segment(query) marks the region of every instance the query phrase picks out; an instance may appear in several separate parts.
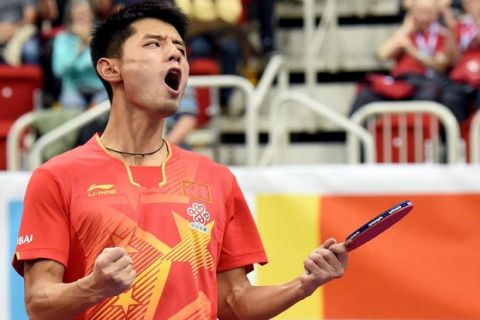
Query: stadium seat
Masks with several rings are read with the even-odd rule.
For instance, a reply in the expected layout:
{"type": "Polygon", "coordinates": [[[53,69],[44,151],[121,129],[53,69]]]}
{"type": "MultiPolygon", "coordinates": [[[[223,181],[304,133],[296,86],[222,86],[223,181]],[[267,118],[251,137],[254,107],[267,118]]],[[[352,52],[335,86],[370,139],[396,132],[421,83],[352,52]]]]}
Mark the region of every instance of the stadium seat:
{"type": "Polygon", "coordinates": [[[427,149],[427,145],[435,139],[439,139],[438,122],[431,116],[426,114],[422,115],[418,124],[420,127],[419,134],[420,141],[417,141],[415,134],[415,124],[416,120],[414,115],[409,114],[404,117],[405,133],[403,136],[400,129],[402,121],[399,116],[394,115],[390,117],[390,122],[391,132],[387,137],[385,134],[386,117],[381,117],[376,121],[375,130],[375,141],[377,153],[376,156],[377,162],[382,163],[386,162],[393,163],[398,163],[402,162],[401,155],[401,149],[406,148],[406,163],[425,162],[428,158],[427,149]],[[385,156],[385,154],[390,154],[390,159],[385,156]],[[436,126],[431,127],[435,122],[436,126]],[[386,145],[388,149],[385,150],[386,145]]]}
{"type": "Polygon", "coordinates": [[[43,75],[40,67],[27,65],[18,67],[4,66],[0,66],[0,170],[6,170],[6,140],[8,132],[12,124],[22,115],[33,110],[38,101],[40,91],[42,87],[43,75]]]}

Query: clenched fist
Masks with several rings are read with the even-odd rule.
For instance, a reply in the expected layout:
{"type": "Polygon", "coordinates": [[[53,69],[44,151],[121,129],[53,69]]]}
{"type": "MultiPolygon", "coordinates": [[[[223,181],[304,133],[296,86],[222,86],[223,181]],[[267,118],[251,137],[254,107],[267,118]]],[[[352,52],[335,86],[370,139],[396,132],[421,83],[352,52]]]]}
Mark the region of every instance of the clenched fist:
{"type": "Polygon", "coordinates": [[[136,274],[133,268],[132,260],[124,248],[118,247],[113,247],[111,248],[105,248],[97,258],[94,265],[93,272],[85,277],[78,280],[78,283],[81,288],[90,292],[101,299],[118,295],[131,286],[136,274]]]}

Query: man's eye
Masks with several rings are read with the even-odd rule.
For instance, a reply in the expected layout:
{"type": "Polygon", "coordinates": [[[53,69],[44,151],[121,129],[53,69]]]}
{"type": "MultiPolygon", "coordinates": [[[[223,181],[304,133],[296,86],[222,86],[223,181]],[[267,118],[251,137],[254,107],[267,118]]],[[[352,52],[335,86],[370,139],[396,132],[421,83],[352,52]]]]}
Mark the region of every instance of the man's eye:
{"type": "Polygon", "coordinates": [[[184,57],[186,54],[186,50],[183,48],[178,48],[178,49],[181,53],[184,57]]]}
{"type": "Polygon", "coordinates": [[[160,47],[160,44],[157,42],[151,42],[149,43],[148,43],[144,46],[149,47],[160,47]]]}

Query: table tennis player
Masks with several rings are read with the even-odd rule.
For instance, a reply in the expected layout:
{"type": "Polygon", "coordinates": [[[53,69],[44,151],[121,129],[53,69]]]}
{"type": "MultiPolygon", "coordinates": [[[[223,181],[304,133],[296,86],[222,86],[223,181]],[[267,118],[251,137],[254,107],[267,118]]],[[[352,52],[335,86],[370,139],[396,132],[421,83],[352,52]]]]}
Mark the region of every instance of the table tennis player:
{"type": "Polygon", "coordinates": [[[347,251],[344,245],[331,238],[312,251],[304,261],[291,261],[306,270],[287,283],[270,286],[254,286],[246,278],[254,265],[267,263],[266,254],[249,209],[235,178],[227,168],[208,159],[170,144],[162,137],[164,118],[174,114],[187,82],[189,71],[184,40],[186,24],[184,15],[168,1],[147,1],[126,7],[95,28],[91,43],[92,59],[109,95],[112,106],[108,124],[103,134],[93,136],[86,144],[52,159],[34,171],[27,187],[20,231],[13,264],[17,271],[24,276],[26,308],[31,319],[269,319],[309,296],[320,286],[343,275],[347,262],[347,251]]]}

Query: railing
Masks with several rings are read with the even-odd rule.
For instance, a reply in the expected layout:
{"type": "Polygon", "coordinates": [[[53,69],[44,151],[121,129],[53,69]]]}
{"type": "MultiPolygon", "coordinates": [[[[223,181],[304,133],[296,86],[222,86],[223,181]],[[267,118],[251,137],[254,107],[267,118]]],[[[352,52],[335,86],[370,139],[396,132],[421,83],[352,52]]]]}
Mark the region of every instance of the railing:
{"type": "MultiPolygon", "coordinates": [[[[398,114],[402,115],[409,114],[429,114],[434,116],[439,119],[445,131],[446,147],[446,159],[448,163],[452,164],[457,162],[459,158],[459,145],[460,137],[458,124],[452,113],[444,106],[438,103],[429,101],[396,101],[392,102],[376,102],[365,105],[352,116],[351,120],[359,125],[363,125],[369,118],[379,115],[387,115],[398,114]]],[[[353,163],[358,163],[360,155],[359,149],[358,140],[353,134],[347,134],[347,147],[352,157],[353,163]]],[[[406,128],[398,128],[402,135],[406,135],[406,128]]],[[[416,125],[420,125],[421,121],[416,121],[416,125]]],[[[414,132],[421,132],[417,129],[414,129],[414,132]]],[[[405,158],[405,155],[400,158],[405,158]]]]}
{"type": "Polygon", "coordinates": [[[474,116],[470,125],[469,137],[470,147],[470,162],[476,164],[480,163],[480,111],[477,111],[474,116]]]}
{"type": "MultiPolygon", "coordinates": [[[[306,83],[309,90],[313,90],[316,83],[316,68],[311,67],[315,65],[315,60],[318,59],[318,53],[327,35],[327,34],[333,38],[338,30],[338,20],[336,4],[336,0],[327,0],[322,15],[320,25],[316,29],[315,22],[315,0],[303,0],[303,7],[304,29],[304,42],[306,46],[305,51],[305,69],[306,83]]],[[[329,62],[329,69],[334,72],[338,67],[338,57],[337,42],[333,40],[328,50],[329,56],[327,58],[329,62]]]]}
{"type": "Polygon", "coordinates": [[[286,102],[296,102],[308,108],[342,128],[348,133],[358,138],[363,142],[365,154],[366,162],[371,163],[375,162],[375,151],[373,139],[369,132],[360,125],[351,121],[330,108],[302,93],[288,90],[283,92],[276,96],[272,104],[273,108],[271,112],[271,116],[269,136],[271,140],[269,147],[262,158],[260,164],[265,165],[270,163],[277,164],[282,163],[282,157],[285,153],[285,147],[289,145],[288,129],[287,108],[293,105],[286,102]]]}
{"type": "Polygon", "coordinates": [[[43,151],[47,146],[61,138],[65,135],[93,121],[98,117],[106,113],[110,110],[110,101],[105,101],[90,109],[50,131],[38,139],[33,145],[28,157],[28,166],[29,170],[32,170],[41,164],[43,159],[42,158],[43,151]]]}
{"type": "MultiPolygon", "coordinates": [[[[275,80],[278,75],[278,86],[280,91],[286,90],[288,83],[288,77],[287,70],[284,68],[285,64],[284,57],[277,55],[271,58],[255,90],[251,83],[244,78],[237,76],[230,76],[226,75],[218,76],[190,76],[188,84],[195,87],[212,87],[216,88],[227,87],[237,88],[245,94],[246,100],[246,116],[245,125],[247,161],[247,165],[253,166],[257,164],[259,158],[258,123],[259,111],[267,96],[275,80]]],[[[105,106],[99,109],[91,108],[92,112],[86,112],[86,114],[53,130],[38,140],[32,148],[28,168],[34,168],[42,162],[41,155],[43,148],[60,138],[65,134],[94,120],[95,118],[108,111],[108,107],[105,106]]],[[[18,146],[21,132],[35,121],[37,114],[32,112],[19,120],[12,129],[8,141],[8,170],[20,170],[21,166],[20,151],[18,146]]],[[[214,128],[211,130],[219,130],[214,128]]]]}
{"type": "MultiPolygon", "coordinates": [[[[251,109],[253,104],[254,86],[246,78],[230,75],[216,75],[212,76],[190,76],[187,84],[194,87],[206,87],[219,89],[220,88],[235,88],[240,90],[243,94],[246,100],[245,107],[247,111],[251,109]]],[[[220,126],[218,120],[219,112],[214,112],[210,121],[210,129],[213,133],[214,138],[218,141],[220,134],[220,126]]],[[[218,104],[217,94],[213,99],[218,104]]],[[[217,148],[214,149],[214,154],[217,154],[217,148]]],[[[219,111],[219,107],[218,105],[214,107],[219,111]]],[[[247,123],[245,123],[245,130],[247,130],[247,123]]],[[[249,141],[247,137],[247,144],[249,141]]]]}
{"type": "Polygon", "coordinates": [[[22,169],[21,166],[22,158],[21,160],[20,142],[23,132],[36,120],[38,116],[38,112],[34,111],[23,114],[13,124],[9,130],[7,137],[7,147],[6,145],[7,153],[7,171],[18,171],[22,169]]]}
{"type": "MultiPolygon", "coordinates": [[[[97,117],[103,114],[109,110],[110,105],[107,101],[89,110],[77,117],[50,131],[35,142],[30,152],[28,164],[30,170],[36,167],[42,163],[42,155],[43,149],[66,134],[92,121],[97,117]]],[[[238,89],[245,94],[246,100],[246,109],[248,110],[252,108],[254,88],[252,84],[246,79],[238,76],[224,75],[219,76],[193,76],[189,78],[188,85],[196,87],[213,87],[215,88],[230,87],[238,89]]],[[[14,158],[19,158],[15,154],[14,158]]]]}
{"type": "Polygon", "coordinates": [[[275,55],[270,60],[255,90],[253,98],[252,105],[246,111],[246,139],[247,161],[247,165],[252,166],[257,165],[259,158],[259,147],[258,135],[259,133],[258,126],[259,111],[266,98],[269,91],[272,87],[274,81],[278,74],[278,91],[281,92],[285,91],[288,87],[288,72],[285,67],[285,59],[280,55],[275,55]]]}
{"type": "MultiPolygon", "coordinates": [[[[27,152],[30,150],[38,134],[41,134],[80,114],[80,110],[69,109],[61,110],[51,109],[41,110],[39,109],[34,111],[26,113],[19,117],[12,125],[7,136],[7,170],[12,171],[25,170],[27,166],[21,165],[26,163],[27,152]]],[[[56,146],[56,150],[49,150],[54,154],[61,152],[63,147],[68,148],[75,138],[75,135],[68,137],[61,144],[56,146]]]]}

